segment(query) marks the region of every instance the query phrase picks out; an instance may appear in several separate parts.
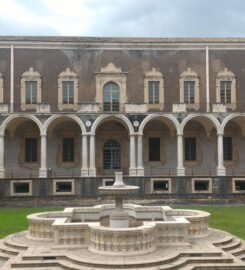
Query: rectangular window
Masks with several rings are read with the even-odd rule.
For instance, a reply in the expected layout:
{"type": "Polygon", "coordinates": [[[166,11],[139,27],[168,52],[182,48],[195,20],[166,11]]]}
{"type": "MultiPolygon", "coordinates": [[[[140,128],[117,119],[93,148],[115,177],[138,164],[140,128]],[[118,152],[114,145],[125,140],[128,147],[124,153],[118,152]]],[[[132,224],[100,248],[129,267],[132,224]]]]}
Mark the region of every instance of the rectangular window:
{"type": "Polygon", "coordinates": [[[232,141],[232,137],[224,137],[223,140],[223,149],[224,161],[231,161],[233,160],[233,156],[232,141]]]}
{"type": "Polygon", "coordinates": [[[28,193],[30,192],[29,188],[30,190],[30,185],[27,181],[26,183],[13,183],[13,192],[18,194],[19,193],[28,193]]]}
{"type": "Polygon", "coordinates": [[[159,104],[159,81],[149,81],[148,83],[149,99],[149,104],[159,104]]]}
{"type": "Polygon", "coordinates": [[[26,138],[25,141],[25,162],[37,162],[37,138],[26,138]]]}
{"type": "Polygon", "coordinates": [[[74,138],[63,138],[63,162],[74,162],[74,138]]]}
{"type": "Polygon", "coordinates": [[[209,180],[195,180],[194,185],[194,190],[197,191],[208,191],[209,189],[209,180]]]}
{"type": "Polygon", "coordinates": [[[185,140],[185,160],[188,161],[195,161],[196,159],[196,137],[186,137],[185,140]]]}
{"type": "Polygon", "coordinates": [[[231,81],[221,81],[220,84],[220,102],[223,104],[230,104],[231,102],[231,81]]]}
{"type": "Polygon", "coordinates": [[[184,103],[189,104],[194,104],[195,102],[195,81],[184,81],[184,103]]]}
{"type": "Polygon", "coordinates": [[[235,183],[235,191],[240,191],[238,192],[245,191],[245,181],[243,180],[236,180],[235,183]]]}
{"type": "Polygon", "coordinates": [[[153,190],[156,191],[168,191],[169,189],[169,181],[154,181],[153,184],[153,190]]]}
{"type": "Polygon", "coordinates": [[[37,81],[26,81],[25,83],[25,87],[26,101],[25,99],[26,104],[37,104],[37,81]]]}
{"type": "Polygon", "coordinates": [[[149,138],[149,161],[160,161],[160,154],[161,150],[160,143],[160,138],[149,138]]]}
{"type": "Polygon", "coordinates": [[[63,104],[73,104],[74,102],[74,81],[62,81],[62,86],[63,100],[63,104]]]}
{"type": "Polygon", "coordinates": [[[72,192],[72,182],[68,181],[67,182],[63,181],[61,182],[56,182],[56,192],[72,192]]]}

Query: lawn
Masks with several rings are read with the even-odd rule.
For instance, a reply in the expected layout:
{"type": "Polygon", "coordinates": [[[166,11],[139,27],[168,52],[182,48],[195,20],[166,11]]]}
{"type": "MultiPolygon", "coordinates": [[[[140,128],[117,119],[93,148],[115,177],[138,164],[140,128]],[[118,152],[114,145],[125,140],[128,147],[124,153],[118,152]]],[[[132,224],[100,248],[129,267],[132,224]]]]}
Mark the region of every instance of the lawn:
{"type": "MultiPolygon", "coordinates": [[[[198,206],[182,205],[178,205],[172,207],[176,208],[197,209],[210,212],[211,216],[209,220],[209,226],[215,228],[227,231],[245,240],[245,206],[204,206],[196,205],[198,206]]],[[[26,218],[27,215],[32,213],[39,212],[53,211],[62,210],[62,208],[23,208],[25,209],[17,208],[0,208],[0,238],[12,233],[13,233],[27,229],[28,225],[26,218]]]]}

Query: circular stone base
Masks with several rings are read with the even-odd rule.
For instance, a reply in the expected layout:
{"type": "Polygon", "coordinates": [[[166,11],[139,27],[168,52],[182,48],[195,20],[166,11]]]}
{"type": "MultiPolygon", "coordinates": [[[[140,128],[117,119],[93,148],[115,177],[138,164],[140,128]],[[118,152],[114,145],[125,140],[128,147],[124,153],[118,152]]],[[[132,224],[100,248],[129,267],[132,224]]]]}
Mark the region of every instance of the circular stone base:
{"type": "Polygon", "coordinates": [[[128,213],[124,212],[115,212],[110,215],[110,227],[113,228],[128,228],[129,226],[129,217],[128,213]]]}

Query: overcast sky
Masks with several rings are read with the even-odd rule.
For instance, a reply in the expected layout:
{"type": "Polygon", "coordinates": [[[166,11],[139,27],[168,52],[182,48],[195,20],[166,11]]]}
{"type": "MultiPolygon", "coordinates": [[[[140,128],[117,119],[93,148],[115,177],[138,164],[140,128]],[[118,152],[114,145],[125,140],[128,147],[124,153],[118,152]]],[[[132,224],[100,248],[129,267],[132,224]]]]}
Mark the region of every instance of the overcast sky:
{"type": "Polygon", "coordinates": [[[0,0],[0,35],[41,35],[92,36],[134,36],[157,37],[245,37],[245,0],[0,0]]]}

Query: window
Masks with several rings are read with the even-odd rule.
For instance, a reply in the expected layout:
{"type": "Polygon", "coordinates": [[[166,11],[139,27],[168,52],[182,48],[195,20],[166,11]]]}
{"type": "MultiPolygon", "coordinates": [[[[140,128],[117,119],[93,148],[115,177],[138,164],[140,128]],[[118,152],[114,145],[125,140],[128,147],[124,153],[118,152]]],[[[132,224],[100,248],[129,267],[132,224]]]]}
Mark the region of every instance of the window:
{"type": "Polygon", "coordinates": [[[55,179],[53,181],[53,194],[56,195],[73,195],[75,190],[74,181],[74,179],[67,179],[63,180],[55,179]]]}
{"type": "Polygon", "coordinates": [[[74,162],[74,138],[63,138],[63,162],[74,162]]]}
{"type": "Polygon", "coordinates": [[[160,154],[161,150],[160,143],[160,138],[149,138],[149,161],[160,161],[160,154]]]}
{"type": "Polygon", "coordinates": [[[72,183],[70,182],[56,182],[56,192],[71,192],[72,190],[72,183]]]}
{"type": "Polygon", "coordinates": [[[233,154],[232,141],[232,137],[223,137],[223,149],[224,161],[232,161],[233,159],[233,154]]]}
{"type": "Polygon", "coordinates": [[[184,103],[189,104],[194,104],[195,102],[195,81],[184,81],[184,103]]]}
{"type": "Polygon", "coordinates": [[[169,178],[151,178],[151,193],[171,193],[171,179],[169,178]]]}
{"type": "Polygon", "coordinates": [[[103,88],[103,110],[106,112],[118,112],[119,110],[119,99],[120,101],[119,94],[119,87],[116,83],[112,82],[108,82],[103,88]]]}
{"type": "Polygon", "coordinates": [[[31,196],[32,194],[32,180],[12,180],[10,183],[10,195],[13,196],[31,196]]]}
{"type": "Polygon", "coordinates": [[[157,70],[153,67],[152,70],[147,71],[145,75],[144,84],[144,100],[146,104],[148,104],[149,109],[150,108],[157,108],[161,110],[164,108],[164,82],[162,73],[157,70]]]}
{"type": "Polygon", "coordinates": [[[192,178],[192,193],[212,193],[212,179],[210,178],[192,178]]]}
{"type": "Polygon", "coordinates": [[[148,82],[149,96],[149,104],[159,104],[159,81],[150,81],[148,82]]]}
{"type": "Polygon", "coordinates": [[[62,81],[63,98],[63,104],[73,104],[74,102],[74,81],[62,81]]]}
{"type": "Polygon", "coordinates": [[[245,193],[245,178],[233,178],[232,181],[232,192],[235,193],[245,193]]]}
{"type": "Polygon", "coordinates": [[[66,70],[60,73],[58,77],[58,107],[60,111],[65,110],[77,110],[78,108],[78,79],[77,75],[68,68],[66,68],[66,70]]]}
{"type": "Polygon", "coordinates": [[[36,104],[37,102],[37,81],[27,81],[25,82],[26,90],[26,102],[24,103],[29,104],[36,104]]]}
{"type": "Polygon", "coordinates": [[[189,108],[197,110],[199,109],[199,79],[197,73],[192,70],[191,68],[187,68],[187,70],[181,73],[179,81],[180,87],[180,104],[184,104],[185,108],[189,108]]]}
{"type": "Polygon", "coordinates": [[[120,146],[118,142],[114,140],[109,140],[105,142],[103,150],[103,168],[107,170],[113,170],[120,169],[120,146]]]}
{"type": "Polygon", "coordinates": [[[22,74],[21,79],[21,108],[24,112],[27,109],[34,109],[36,110],[40,108],[41,98],[41,75],[37,72],[32,69],[34,68],[30,68],[30,69],[22,74]]]}
{"type": "Polygon", "coordinates": [[[225,68],[225,69],[217,74],[216,79],[216,99],[218,104],[222,104],[225,105],[225,108],[229,108],[234,110],[236,106],[236,78],[234,73],[225,68]]]}
{"type": "Polygon", "coordinates": [[[196,137],[186,137],[185,140],[185,160],[188,161],[195,161],[196,159],[196,137]]]}
{"type": "Polygon", "coordinates": [[[26,138],[25,141],[25,162],[37,162],[37,138],[26,138]]]}

